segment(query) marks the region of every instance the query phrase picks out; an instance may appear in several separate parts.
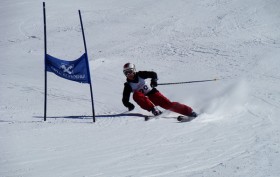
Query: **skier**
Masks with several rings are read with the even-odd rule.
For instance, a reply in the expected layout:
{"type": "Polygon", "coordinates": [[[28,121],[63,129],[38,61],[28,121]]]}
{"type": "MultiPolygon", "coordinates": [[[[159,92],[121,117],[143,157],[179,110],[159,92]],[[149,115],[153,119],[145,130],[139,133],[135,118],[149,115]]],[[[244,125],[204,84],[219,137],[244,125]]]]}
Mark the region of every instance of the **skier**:
{"type": "Polygon", "coordinates": [[[150,112],[155,116],[160,115],[162,112],[155,106],[159,106],[165,109],[187,116],[192,117],[197,117],[197,114],[193,111],[191,107],[177,102],[172,102],[156,89],[158,77],[156,72],[150,71],[140,71],[136,72],[135,64],[130,63],[126,63],[123,67],[123,73],[127,78],[127,82],[125,82],[124,86],[122,102],[127,107],[130,112],[132,110],[136,107],[129,101],[131,92],[133,92],[133,99],[141,108],[146,110],[150,112]],[[149,85],[147,78],[152,78],[149,85]]]}

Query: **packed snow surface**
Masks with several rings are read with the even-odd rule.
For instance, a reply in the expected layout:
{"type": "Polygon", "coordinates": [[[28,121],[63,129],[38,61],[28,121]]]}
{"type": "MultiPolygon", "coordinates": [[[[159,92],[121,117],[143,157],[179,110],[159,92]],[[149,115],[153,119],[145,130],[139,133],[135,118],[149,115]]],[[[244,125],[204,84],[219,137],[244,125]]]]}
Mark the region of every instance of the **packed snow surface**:
{"type": "Polygon", "coordinates": [[[200,177],[280,177],[280,12],[280,0],[202,0],[198,1],[184,0],[78,0],[46,0],[47,40],[47,53],[58,58],[73,60],[81,56],[84,52],[82,33],[78,13],[80,9],[84,25],[91,76],[96,117],[96,123],[92,123],[91,101],[89,84],[81,84],[60,78],[52,73],[47,72],[47,121],[43,121],[44,111],[44,48],[43,3],[35,0],[22,1],[18,0],[0,1],[1,30],[0,37],[0,170],[1,177],[125,177],[179,177],[183,176],[200,177]],[[190,105],[200,116],[190,122],[179,123],[175,118],[179,115],[173,112],[166,111],[157,119],[145,122],[143,117],[152,113],[142,110],[131,98],[131,102],[137,106],[130,113],[121,101],[125,77],[122,72],[122,67],[127,62],[133,62],[138,70],[151,70],[158,73],[159,83],[192,81],[210,79],[218,79],[211,82],[161,86],[157,87],[168,99],[190,105]]]}

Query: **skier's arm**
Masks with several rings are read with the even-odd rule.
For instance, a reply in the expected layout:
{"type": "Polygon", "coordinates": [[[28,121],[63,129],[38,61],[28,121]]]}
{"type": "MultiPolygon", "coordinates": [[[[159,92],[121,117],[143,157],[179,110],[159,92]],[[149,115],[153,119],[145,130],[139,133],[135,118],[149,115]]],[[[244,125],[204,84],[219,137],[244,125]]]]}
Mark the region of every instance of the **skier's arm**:
{"type": "Polygon", "coordinates": [[[153,71],[139,71],[138,73],[140,77],[144,79],[151,78],[151,84],[150,84],[152,88],[157,87],[158,83],[157,85],[158,76],[157,78],[157,73],[153,71]]]}
{"type": "Polygon", "coordinates": [[[152,71],[139,71],[138,73],[140,77],[144,79],[151,78],[153,80],[157,80],[158,79],[157,74],[156,72],[152,71]]]}
{"type": "Polygon", "coordinates": [[[123,97],[122,99],[123,105],[129,109],[129,111],[133,110],[135,106],[131,103],[129,102],[130,96],[130,95],[132,91],[131,87],[126,83],[125,84],[123,92],[123,97]]]}

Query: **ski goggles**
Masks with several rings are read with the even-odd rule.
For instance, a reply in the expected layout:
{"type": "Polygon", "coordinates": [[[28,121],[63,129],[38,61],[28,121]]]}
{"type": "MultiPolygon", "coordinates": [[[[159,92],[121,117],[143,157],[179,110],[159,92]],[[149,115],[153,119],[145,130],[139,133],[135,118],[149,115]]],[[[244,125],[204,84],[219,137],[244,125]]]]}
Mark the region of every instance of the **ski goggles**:
{"type": "Polygon", "coordinates": [[[130,69],[128,70],[123,71],[124,75],[127,76],[135,72],[134,71],[133,69],[130,69]]]}

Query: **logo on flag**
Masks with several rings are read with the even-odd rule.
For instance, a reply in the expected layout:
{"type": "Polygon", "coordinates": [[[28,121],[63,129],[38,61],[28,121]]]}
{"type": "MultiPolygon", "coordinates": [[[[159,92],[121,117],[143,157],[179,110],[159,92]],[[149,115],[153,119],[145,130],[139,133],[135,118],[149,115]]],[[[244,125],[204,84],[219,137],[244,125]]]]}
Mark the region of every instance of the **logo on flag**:
{"type": "Polygon", "coordinates": [[[65,72],[69,74],[73,74],[73,71],[74,65],[70,65],[70,66],[66,64],[61,64],[60,68],[64,71],[62,72],[65,72]]]}
{"type": "Polygon", "coordinates": [[[73,61],[67,61],[56,58],[51,56],[47,54],[46,57],[46,68],[48,72],[52,72],[57,75],[63,78],[74,81],[82,83],[90,83],[90,78],[88,69],[87,64],[87,56],[88,55],[84,54],[79,58],[73,61]]]}

